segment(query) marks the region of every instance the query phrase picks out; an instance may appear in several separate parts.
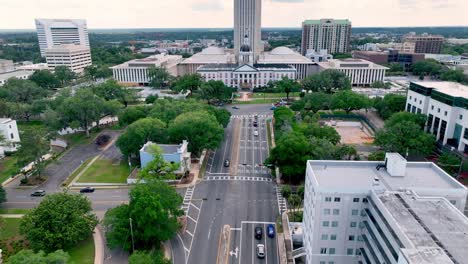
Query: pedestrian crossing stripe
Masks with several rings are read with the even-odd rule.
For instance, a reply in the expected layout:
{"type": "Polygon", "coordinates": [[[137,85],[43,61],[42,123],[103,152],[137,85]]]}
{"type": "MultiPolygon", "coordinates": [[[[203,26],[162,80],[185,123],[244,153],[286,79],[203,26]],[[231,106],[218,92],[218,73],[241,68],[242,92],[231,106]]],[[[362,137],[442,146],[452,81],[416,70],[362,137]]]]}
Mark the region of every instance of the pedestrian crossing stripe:
{"type": "Polygon", "coordinates": [[[272,179],[270,178],[262,177],[242,176],[207,176],[206,175],[205,180],[210,181],[214,181],[218,180],[220,181],[224,180],[231,181],[249,181],[268,182],[272,182],[272,179]]]}
{"type": "MultiPolygon", "coordinates": [[[[233,119],[242,118],[252,118],[255,116],[253,115],[231,115],[232,120],[233,119]]],[[[270,115],[257,115],[258,118],[271,118],[274,116],[270,115]]]]}

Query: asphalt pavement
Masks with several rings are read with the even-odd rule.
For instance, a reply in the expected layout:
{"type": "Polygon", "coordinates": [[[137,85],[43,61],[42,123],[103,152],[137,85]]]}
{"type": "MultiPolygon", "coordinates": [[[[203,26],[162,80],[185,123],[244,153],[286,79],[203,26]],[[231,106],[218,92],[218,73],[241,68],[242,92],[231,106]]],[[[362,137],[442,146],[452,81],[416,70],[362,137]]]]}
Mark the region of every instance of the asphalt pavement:
{"type": "Polygon", "coordinates": [[[187,230],[171,241],[175,264],[200,263],[217,263],[218,250],[223,226],[229,225],[231,229],[229,246],[230,252],[229,263],[278,263],[278,258],[276,240],[264,236],[261,241],[254,239],[253,229],[257,226],[261,226],[265,233],[267,224],[274,224],[278,215],[278,204],[275,185],[267,168],[262,165],[269,154],[267,139],[266,120],[271,118],[272,112],[269,105],[240,105],[238,110],[229,109],[232,113],[231,121],[225,131],[225,138],[218,149],[208,157],[208,164],[204,180],[192,189],[188,198],[184,200],[189,206],[187,212],[187,230]],[[256,257],[256,246],[260,243],[266,245],[266,255],[264,260],[256,257]],[[224,160],[230,160],[230,167],[224,167],[224,160]],[[258,127],[253,126],[254,119],[258,121],[258,127]],[[233,166],[238,169],[232,171],[233,166]]]}

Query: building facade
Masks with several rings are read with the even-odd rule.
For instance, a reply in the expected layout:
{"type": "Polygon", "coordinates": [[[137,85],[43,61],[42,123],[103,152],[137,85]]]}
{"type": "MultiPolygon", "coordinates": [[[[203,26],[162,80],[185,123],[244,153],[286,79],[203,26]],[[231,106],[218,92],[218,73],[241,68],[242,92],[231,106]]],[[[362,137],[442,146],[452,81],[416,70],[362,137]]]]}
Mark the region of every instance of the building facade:
{"type": "Polygon", "coordinates": [[[329,60],[333,59],[333,55],[329,54],[327,50],[324,49],[319,51],[316,51],[312,49],[311,49],[307,51],[305,57],[309,59],[313,62],[326,62],[329,60]]]}
{"type": "Polygon", "coordinates": [[[6,143],[0,144],[0,157],[3,157],[5,151],[16,151],[17,147],[16,144],[20,142],[20,139],[16,121],[9,118],[0,118],[0,135],[2,135],[6,143]]]}
{"type": "Polygon", "coordinates": [[[10,72],[15,71],[15,66],[12,60],[10,60],[0,59],[0,74],[10,72]]]}
{"type": "Polygon", "coordinates": [[[199,68],[197,72],[207,81],[211,80],[222,81],[227,86],[238,89],[248,89],[250,90],[255,88],[267,86],[268,83],[278,81],[285,77],[292,79],[296,79],[296,74],[297,72],[295,68],[285,64],[257,64],[249,65],[247,64],[239,66],[238,64],[208,64],[199,68]]]}
{"type": "Polygon", "coordinates": [[[184,141],[180,144],[157,144],[150,141],[145,144],[140,150],[140,165],[143,170],[154,158],[151,148],[155,145],[159,147],[162,152],[161,154],[163,158],[166,162],[173,163],[179,163],[180,167],[175,173],[182,174],[185,172],[190,170],[190,152],[188,152],[188,141],[184,141]]]}
{"type": "Polygon", "coordinates": [[[148,85],[150,81],[148,74],[148,69],[152,67],[162,67],[166,69],[172,76],[177,76],[177,65],[183,60],[181,55],[174,55],[158,54],[142,59],[137,59],[126,62],[122,64],[111,67],[113,74],[113,78],[121,83],[124,83],[130,85],[148,85]]]}
{"type": "Polygon", "coordinates": [[[91,55],[90,48],[85,46],[78,45],[72,44],[61,44],[63,45],[54,46],[45,50],[45,55],[47,63],[48,68],[52,70],[59,66],[66,66],[71,70],[76,73],[82,73],[85,67],[92,65],[91,55]]]}
{"type": "Polygon", "coordinates": [[[385,73],[388,68],[365,60],[357,59],[348,59],[338,60],[334,59],[327,62],[319,63],[320,71],[330,69],[337,70],[347,75],[350,79],[352,86],[369,86],[373,83],[377,81],[384,81],[385,73]]]}
{"type": "Polygon", "coordinates": [[[36,28],[37,32],[41,56],[44,57],[46,56],[46,49],[51,48],[54,46],[64,44],[75,44],[84,46],[89,48],[90,47],[88,35],[88,31],[87,27],[86,20],[80,19],[35,19],[36,28]]]}
{"type": "Polygon", "coordinates": [[[9,79],[13,78],[26,80],[27,79],[32,75],[32,72],[22,70],[18,70],[18,71],[9,72],[0,74],[0,86],[3,86],[9,79]]]}
{"type": "Polygon", "coordinates": [[[256,60],[263,49],[261,41],[261,14],[262,16],[261,0],[234,0],[234,50],[237,59],[239,57],[239,53],[242,45],[246,44],[249,46],[253,53],[254,60],[256,60]],[[247,37],[248,43],[244,42],[247,37]]]}
{"type": "Polygon", "coordinates": [[[301,51],[304,56],[309,49],[319,50],[326,49],[330,54],[341,53],[348,53],[350,50],[351,22],[346,19],[339,20],[331,19],[322,19],[318,20],[307,20],[302,23],[302,38],[301,51]]]}
{"type": "Polygon", "coordinates": [[[401,50],[405,52],[416,53],[423,53],[440,54],[442,50],[442,46],[444,41],[444,37],[439,35],[430,35],[426,34],[420,35],[411,34],[406,36],[405,37],[403,43],[403,50],[401,50]]]}
{"type": "Polygon", "coordinates": [[[424,54],[401,52],[399,50],[392,49],[385,51],[381,52],[375,51],[352,51],[353,58],[366,60],[381,65],[389,63],[398,63],[403,67],[405,71],[409,71],[414,63],[424,60],[425,56],[424,54]]]}
{"type": "Polygon", "coordinates": [[[468,252],[462,249],[468,238],[462,235],[468,228],[468,220],[463,214],[467,196],[467,189],[433,163],[427,162],[408,162],[397,153],[386,153],[385,162],[357,161],[307,161],[303,227],[306,264],[370,264],[378,263],[394,264],[462,263],[468,252]],[[462,244],[449,243],[453,240],[462,244]],[[456,260],[453,262],[444,262],[449,260],[456,260]]]}
{"type": "Polygon", "coordinates": [[[426,131],[433,134],[441,145],[447,145],[461,152],[468,153],[468,86],[452,82],[411,82],[407,95],[406,108],[407,112],[423,114],[427,116],[426,131]]]}

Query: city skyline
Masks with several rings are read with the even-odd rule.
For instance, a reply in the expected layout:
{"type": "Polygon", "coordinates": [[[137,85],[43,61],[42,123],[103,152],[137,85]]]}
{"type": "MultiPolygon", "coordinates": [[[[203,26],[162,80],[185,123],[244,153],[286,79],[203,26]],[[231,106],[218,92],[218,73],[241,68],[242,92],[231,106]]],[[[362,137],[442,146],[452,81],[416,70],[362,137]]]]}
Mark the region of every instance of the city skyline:
{"type": "MultiPolygon", "coordinates": [[[[34,29],[34,19],[43,17],[52,18],[79,18],[86,19],[90,28],[102,29],[108,28],[233,28],[233,0],[183,0],[184,5],[170,1],[163,2],[146,0],[139,1],[137,5],[130,5],[123,1],[100,1],[96,3],[90,0],[72,0],[64,2],[56,0],[45,0],[25,6],[24,3],[8,0],[0,0],[2,7],[3,18],[0,22],[0,29],[34,29]]],[[[345,18],[350,19],[355,27],[363,27],[376,26],[380,27],[421,26],[468,26],[468,17],[463,15],[463,11],[468,9],[468,2],[460,0],[442,1],[429,1],[414,0],[410,1],[386,0],[377,2],[368,0],[364,0],[357,2],[349,0],[340,1],[282,0],[263,0],[262,5],[262,27],[300,27],[302,21],[306,19],[333,18],[345,18]]]]}

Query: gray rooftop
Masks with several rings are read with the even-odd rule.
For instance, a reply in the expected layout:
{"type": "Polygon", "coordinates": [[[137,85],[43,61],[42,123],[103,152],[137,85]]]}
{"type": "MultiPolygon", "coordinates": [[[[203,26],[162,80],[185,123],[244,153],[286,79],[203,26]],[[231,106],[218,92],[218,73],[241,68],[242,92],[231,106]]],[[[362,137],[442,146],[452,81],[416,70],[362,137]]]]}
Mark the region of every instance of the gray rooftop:
{"type": "Polygon", "coordinates": [[[161,144],[157,145],[163,150],[163,153],[177,153],[178,149],[182,146],[181,145],[171,144],[161,144]]]}
{"type": "Polygon", "coordinates": [[[361,161],[315,161],[307,161],[311,167],[319,186],[329,188],[344,189],[352,191],[353,189],[362,190],[371,188],[375,178],[379,179],[381,184],[388,190],[397,190],[401,188],[411,188],[415,189],[422,188],[455,189],[464,189],[465,187],[460,184],[434,164],[430,162],[407,162],[405,177],[393,177],[384,169],[377,170],[375,167],[383,162],[361,161]]]}
{"type": "Polygon", "coordinates": [[[399,228],[409,240],[410,244],[405,245],[403,252],[409,263],[421,264],[430,263],[436,263],[440,264],[451,263],[465,263],[468,258],[468,219],[445,199],[441,198],[422,198],[417,196],[411,192],[407,193],[400,192],[396,193],[385,192],[379,195],[380,200],[391,215],[399,228]]]}

